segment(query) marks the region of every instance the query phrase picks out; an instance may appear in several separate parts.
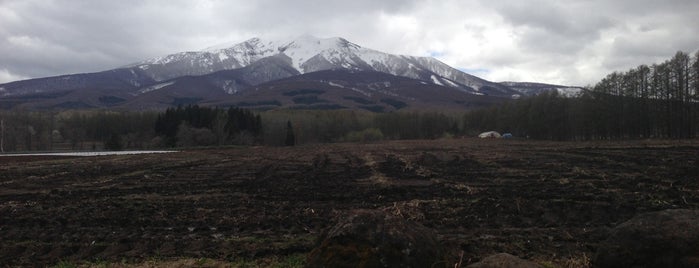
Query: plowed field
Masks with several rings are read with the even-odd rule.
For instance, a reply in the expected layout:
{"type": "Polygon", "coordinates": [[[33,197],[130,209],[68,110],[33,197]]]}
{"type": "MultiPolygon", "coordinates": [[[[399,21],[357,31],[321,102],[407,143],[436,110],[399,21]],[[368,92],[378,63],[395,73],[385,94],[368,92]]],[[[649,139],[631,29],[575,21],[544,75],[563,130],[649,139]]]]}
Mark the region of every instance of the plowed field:
{"type": "Polygon", "coordinates": [[[117,262],[135,263],[150,259],[205,258],[228,261],[300,254],[310,251],[318,235],[345,212],[357,208],[385,209],[434,229],[457,263],[459,253],[464,252],[464,263],[474,262],[490,254],[505,252],[542,263],[566,266],[584,266],[611,228],[639,213],[672,208],[699,208],[699,142],[552,143],[546,142],[465,139],[461,140],[407,141],[370,144],[343,144],[304,146],[289,148],[256,147],[196,150],[165,154],[82,157],[0,157],[0,266],[50,265],[63,261],[74,263],[117,262]]]}

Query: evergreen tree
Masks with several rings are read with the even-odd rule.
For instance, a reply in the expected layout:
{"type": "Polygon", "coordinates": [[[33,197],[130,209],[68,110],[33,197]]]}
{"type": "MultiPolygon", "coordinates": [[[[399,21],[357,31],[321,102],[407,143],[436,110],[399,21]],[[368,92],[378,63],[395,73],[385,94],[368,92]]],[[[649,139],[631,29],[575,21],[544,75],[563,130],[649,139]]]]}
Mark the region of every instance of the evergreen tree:
{"type": "Polygon", "coordinates": [[[111,151],[118,151],[122,150],[123,147],[121,137],[117,134],[112,134],[104,144],[105,149],[111,151]]]}
{"type": "Polygon", "coordinates": [[[295,137],[293,129],[293,127],[290,120],[288,121],[287,122],[287,127],[286,131],[285,146],[294,146],[295,144],[295,137]]]}

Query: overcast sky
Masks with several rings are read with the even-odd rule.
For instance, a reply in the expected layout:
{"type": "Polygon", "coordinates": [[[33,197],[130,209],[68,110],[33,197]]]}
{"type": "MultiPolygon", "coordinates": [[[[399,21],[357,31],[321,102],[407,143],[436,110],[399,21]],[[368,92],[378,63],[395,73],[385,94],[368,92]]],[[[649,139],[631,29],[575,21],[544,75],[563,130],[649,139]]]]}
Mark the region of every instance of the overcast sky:
{"type": "Polygon", "coordinates": [[[570,0],[436,0],[432,1],[376,0],[296,0],[225,0],[198,1],[194,0],[0,0],[0,83],[23,79],[65,74],[107,70],[150,58],[178,52],[198,50],[223,43],[237,43],[256,36],[275,37],[308,34],[323,38],[340,36],[362,46],[390,53],[434,57],[454,67],[492,81],[531,81],[582,86],[595,83],[608,73],[617,70],[623,71],[644,63],[656,63],[670,58],[679,50],[694,54],[699,48],[699,0],[570,0]]]}

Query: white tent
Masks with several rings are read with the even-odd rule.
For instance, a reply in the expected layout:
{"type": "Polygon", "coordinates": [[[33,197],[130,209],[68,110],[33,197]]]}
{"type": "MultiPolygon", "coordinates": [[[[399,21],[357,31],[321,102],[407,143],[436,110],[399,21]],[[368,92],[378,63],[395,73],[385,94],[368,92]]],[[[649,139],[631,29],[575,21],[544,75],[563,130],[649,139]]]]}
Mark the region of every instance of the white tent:
{"type": "Polygon", "coordinates": [[[478,135],[479,138],[500,138],[501,136],[501,134],[495,131],[487,131],[489,132],[484,132],[478,135]]]}

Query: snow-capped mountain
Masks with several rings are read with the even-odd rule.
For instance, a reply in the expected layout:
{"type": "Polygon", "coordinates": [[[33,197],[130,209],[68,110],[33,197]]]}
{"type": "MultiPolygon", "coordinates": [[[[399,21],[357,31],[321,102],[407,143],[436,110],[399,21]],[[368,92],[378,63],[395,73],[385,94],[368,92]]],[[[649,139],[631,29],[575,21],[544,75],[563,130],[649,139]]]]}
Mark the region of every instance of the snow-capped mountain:
{"type": "Polygon", "coordinates": [[[208,48],[201,51],[179,53],[151,59],[126,67],[137,68],[158,82],[186,75],[201,75],[223,70],[237,69],[248,66],[262,59],[272,56],[288,58],[288,64],[302,74],[323,70],[342,69],[369,71],[377,71],[399,76],[423,80],[434,84],[447,86],[478,95],[511,96],[518,93],[505,86],[487,81],[460,71],[430,57],[419,57],[390,54],[362,47],[339,37],[322,39],[307,35],[289,40],[265,40],[258,38],[253,38],[241,43],[229,46],[220,46],[208,48]]]}
{"type": "Polygon", "coordinates": [[[255,103],[280,103],[279,108],[309,108],[288,98],[287,93],[310,86],[323,89],[325,95],[319,95],[328,103],[316,104],[322,107],[368,108],[366,103],[374,103],[369,110],[376,110],[382,105],[384,111],[403,108],[394,107],[388,103],[404,103],[409,107],[424,107],[468,109],[502,100],[535,94],[541,90],[541,86],[517,83],[494,83],[463,72],[433,58],[390,54],[366,48],[339,37],[323,39],[306,35],[284,40],[272,40],[253,38],[237,44],[216,46],[197,51],[183,52],[155,58],[108,71],[39,78],[0,84],[0,108],[102,108],[151,109],[183,104],[221,105],[226,104],[239,105],[255,103]],[[371,96],[356,103],[358,96],[345,94],[343,90],[371,96]],[[260,91],[252,94],[247,91],[260,91]]]}

